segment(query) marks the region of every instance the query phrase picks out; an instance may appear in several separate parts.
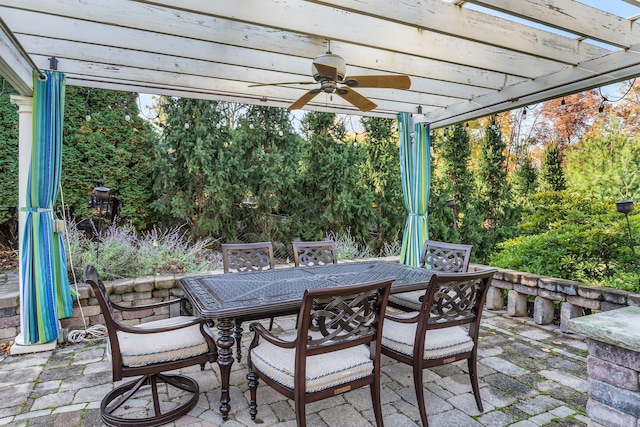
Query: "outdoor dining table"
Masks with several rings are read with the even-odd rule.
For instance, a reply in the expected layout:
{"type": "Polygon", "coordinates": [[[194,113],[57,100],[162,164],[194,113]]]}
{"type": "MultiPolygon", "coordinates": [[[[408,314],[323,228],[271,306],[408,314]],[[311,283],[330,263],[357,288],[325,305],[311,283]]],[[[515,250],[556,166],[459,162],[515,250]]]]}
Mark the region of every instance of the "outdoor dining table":
{"type": "Polygon", "coordinates": [[[180,284],[192,306],[195,315],[203,318],[215,320],[218,333],[216,342],[218,346],[218,363],[221,376],[221,386],[220,411],[223,419],[227,420],[230,409],[229,385],[231,369],[233,362],[233,348],[235,341],[232,332],[236,319],[253,320],[274,316],[298,313],[306,289],[321,289],[352,285],[390,278],[394,279],[391,290],[394,293],[424,289],[433,274],[432,270],[381,260],[370,260],[308,267],[296,267],[228,274],[215,274],[187,277],[180,280],[180,284]]]}

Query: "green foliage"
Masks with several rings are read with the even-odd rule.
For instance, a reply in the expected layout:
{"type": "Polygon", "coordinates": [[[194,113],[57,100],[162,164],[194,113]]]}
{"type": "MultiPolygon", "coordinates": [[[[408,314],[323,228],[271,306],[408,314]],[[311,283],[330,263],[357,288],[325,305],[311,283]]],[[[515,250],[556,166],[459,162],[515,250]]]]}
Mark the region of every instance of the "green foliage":
{"type": "Polygon", "coordinates": [[[364,183],[362,176],[365,153],[360,146],[356,146],[350,141],[344,141],[345,131],[343,124],[336,123],[334,114],[313,112],[306,114],[302,125],[308,130],[302,156],[299,176],[300,182],[299,202],[303,209],[300,213],[300,238],[304,240],[312,240],[332,232],[342,233],[349,230],[358,241],[365,242],[369,235],[369,224],[376,219],[372,206],[374,200],[373,193],[364,183]]]}
{"type": "Polygon", "coordinates": [[[438,132],[433,142],[434,148],[432,191],[429,209],[429,218],[430,238],[438,240],[476,245],[480,245],[484,231],[481,224],[483,220],[478,209],[478,201],[476,197],[476,185],[471,167],[471,141],[466,127],[461,124],[446,128],[442,132],[438,132]],[[453,199],[455,203],[455,211],[446,205],[448,199],[453,199]],[[454,220],[456,226],[454,230],[454,220]]]}
{"type": "Polygon", "coordinates": [[[565,155],[567,186],[572,191],[594,198],[640,199],[640,139],[632,138],[620,130],[618,121],[613,121],[594,137],[590,137],[569,148],[565,155]]]}
{"type": "Polygon", "coordinates": [[[485,261],[496,244],[514,235],[519,216],[519,206],[515,205],[510,195],[511,191],[507,177],[505,151],[506,147],[498,126],[493,122],[485,128],[484,136],[481,140],[480,155],[478,161],[478,169],[476,173],[476,186],[478,205],[478,210],[483,213],[484,219],[482,223],[486,232],[479,244],[473,246],[475,257],[481,261],[485,261]]]}
{"type": "Polygon", "coordinates": [[[537,192],[538,186],[538,173],[529,156],[525,156],[520,162],[520,163],[514,172],[511,179],[512,183],[513,191],[521,204],[527,204],[531,196],[537,192]]]}
{"type": "Polygon", "coordinates": [[[80,274],[85,265],[90,264],[96,266],[104,278],[109,280],[127,277],[136,277],[148,275],[184,273],[221,269],[222,265],[220,254],[209,250],[212,240],[192,241],[188,236],[188,232],[179,227],[163,230],[154,227],[149,231],[138,235],[131,225],[116,226],[115,223],[101,232],[96,240],[89,240],[84,233],[77,228],[77,224],[73,223],[68,228],[67,233],[69,240],[66,249],[69,268],[73,268],[76,275],[80,274]]]}
{"type": "Polygon", "coordinates": [[[336,244],[336,256],[338,260],[362,258],[368,258],[373,256],[368,246],[360,244],[351,234],[349,228],[343,233],[338,233],[330,232],[328,235],[328,240],[333,240],[336,244]]]}
{"type": "Polygon", "coordinates": [[[566,180],[564,176],[564,172],[562,166],[559,147],[557,143],[552,143],[546,146],[546,147],[542,164],[540,177],[541,181],[540,186],[542,191],[561,191],[566,189],[566,180]]]}
{"type": "Polygon", "coordinates": [[[572,224],[590,225],[595,218],[610,214],[613,204],[612,200],[603,200],[593,199],[567,191],[551,192],[538,193],[532,196],[530,204],[523,214],[519,227],[520,233],[528,235],[541,234],[553,229],[559,229],[572,224]]]}
{"type": "Polygon", "coordinates": [[[151,149],[155,143],[155,135],[150,125],[138,116],[136,100],[137,94],[66,86],[66,103],[64,116],[62,182],[64,200],[71,215],[77,218],[90,218],[93,213],[87,206],[94,187],[99,184],[112,188],[121,205],[120,220],[129,221],[139,228],[146,228],[154,219],[149,206],[152,197],[151,164],[151,149]],[[91,120],[86,121],[87,112],[90,112],[91,120]]]}
{"type": "Polygon", "coordinates": [[[297,176],[302,146],[300,137],[294,133],[289,112],[285,109],[257,106],[250,106],[240,121],[240,125],[233,134],[233,142],[236,151],[240,156],[239,166],[232,171],[231,180],[241,184],[240,192],[242,209],[239,225],[249,240],[258,241],[270,240],[275,241],[291,241],[296,233],[295,226],[295,218],[290,217],[298,205],[297,176]],[[243,203],[244,200],[250,201],[250,204],[243,203]]]}
{"type": "Polygon", "coordinates": [[[18,107],[10,102],[11,86],[0,76],[0,173],[2,177],[0,181],[0,243],[13,246],[17,229],[18,179],[18,107]]]}
{"type": "Polygon", "coordinates": [[[161,143],[155,147],[155,160],[153,167],[155,201],[151,205],[162,217],[165,224],[174,224],[186,223],[193,236],[200,238],[206,236],[223,236],[231,239],[236,233],[235,221],[238,216],[240,203],[243,197],[241,183],[245,172],[241,165],[240,152],[232,142],[228,127],[221,125],[222,115],[216,102],[183,98],[162,98],[160,106],[167,119],[162,129],[161,143]]]}
{"type": "Polygon", "coordinates": [[[373,194],[374,200],[373,204],[375,217],[371,223],[372,231],[372,249],[374,253],[382,253],[389,242],[394,242],[402,231],[406,214],[403,197],[400,177],[399,142],[398,136],[393,127],[395,120],[371,117],[362,117],[361,122],[366,132],[363,144],[366,156],[363,166],[362,178],[365,184],[373,194]]]}
{"type": "MultiPolygon", "coordinates": [[[[574,225],[567,220],[540,234],[522,236],[499,244],[497,253],[492,256],[490,261],[491,265],[553,277],[575,280],[597,285],[614,286],[621,289],[640,291],[637,277],[631,279],[634,275],[633,257],[629,247],[625,225],[620,215],[616,212],[611,212],[574,225]]],[[[635,218],[636,227],[640,224],[635,218]]]]}

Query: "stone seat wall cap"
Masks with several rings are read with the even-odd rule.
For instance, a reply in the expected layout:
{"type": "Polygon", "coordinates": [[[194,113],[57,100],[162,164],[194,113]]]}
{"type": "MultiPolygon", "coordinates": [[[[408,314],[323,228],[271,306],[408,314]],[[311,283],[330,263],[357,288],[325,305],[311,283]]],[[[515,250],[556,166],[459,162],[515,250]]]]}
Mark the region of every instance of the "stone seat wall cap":
{"type": "Polygon", "coordinates": [[[568,320],[568,327],[569,331],[583,335],[588,338],[637,352],[640,352],[640,328],[637,327],[640,323],[640,307],[629,307],[622,308],[575,318],[568,320]]]}

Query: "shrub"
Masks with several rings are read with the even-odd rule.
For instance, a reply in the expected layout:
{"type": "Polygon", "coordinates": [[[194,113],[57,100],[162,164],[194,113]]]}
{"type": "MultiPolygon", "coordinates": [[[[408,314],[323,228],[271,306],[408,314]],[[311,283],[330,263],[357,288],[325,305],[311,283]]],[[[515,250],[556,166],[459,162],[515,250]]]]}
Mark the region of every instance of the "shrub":
{"type": "Polygon", "coordinates": [[[96,238],[91,240],[72,222],[68,227],[66,248],[69,267],[77,275],[81,273],[85,265],[90,264],[95,266],[106,280],[128,277],[135,277],[147,275],[181,273],[215,270],[222,267],[221,255],[208,249],[213,240],[203,240],[194,242],[182,230],[182,226],[164,230],[155,228],[138,236],[132,225],[118,226],[112,225],[96,234],[96,238]]]}

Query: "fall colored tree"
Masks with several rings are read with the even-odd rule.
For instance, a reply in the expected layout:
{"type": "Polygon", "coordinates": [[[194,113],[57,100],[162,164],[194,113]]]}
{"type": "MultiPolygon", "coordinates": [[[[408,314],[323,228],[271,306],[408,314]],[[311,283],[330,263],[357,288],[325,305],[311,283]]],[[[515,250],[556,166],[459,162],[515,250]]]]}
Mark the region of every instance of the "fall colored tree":
{"type": "Polygon", "coordinates": [[[602,104],[603,98],[596,89],[559,98],[545,102],[541,107],[542,123],[536,127],[535,137],[538,141],[543,142],[557,141],[562,146],[566,146],[580,141],[585,132],[596,122],[599,116],[599,108],[602,104]]]}

